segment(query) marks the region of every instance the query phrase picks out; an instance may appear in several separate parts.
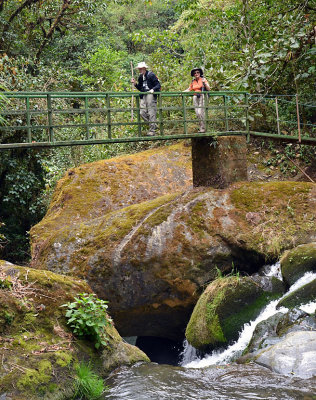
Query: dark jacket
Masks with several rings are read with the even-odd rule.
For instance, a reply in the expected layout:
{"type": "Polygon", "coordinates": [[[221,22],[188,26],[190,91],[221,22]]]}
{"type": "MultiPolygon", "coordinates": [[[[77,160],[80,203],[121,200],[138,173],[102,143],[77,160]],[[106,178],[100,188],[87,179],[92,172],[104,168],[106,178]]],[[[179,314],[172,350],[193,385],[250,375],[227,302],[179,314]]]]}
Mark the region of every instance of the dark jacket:
{"type": "MultiPolygon", "coordinates": [[[[149,89],[153,89],[156,92],[160,91],[161,87],[160,83],[158,79],[154,73],[150,71],[146,71],[146,72],[145,76],[147,80],[147,84],[149,88],[149,89]]],[[[141,73],[138,78],[138,82],[135,86],[139,91],[144,92],[146,91],[143,88],[143,76],[141,73]]],[[[140,94],[140,98],[143,98],[142,94],[141,96],[140,94]]],[[[154,95],[156,99],[156,97],[158,96],[154,95]]]]}

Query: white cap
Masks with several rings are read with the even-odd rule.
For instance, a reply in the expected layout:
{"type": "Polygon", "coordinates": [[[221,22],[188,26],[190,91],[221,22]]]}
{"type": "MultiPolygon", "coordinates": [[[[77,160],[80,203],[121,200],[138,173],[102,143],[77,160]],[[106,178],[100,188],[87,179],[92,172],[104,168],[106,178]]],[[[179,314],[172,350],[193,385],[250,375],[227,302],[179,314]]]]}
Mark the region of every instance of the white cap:
{"type": "Polygon", "coordinates": [[[140,68],[146,68],[147,70],[148,67],[146,63],[145,62],[141,62],[135,67],[139,69],[140,68]]]}

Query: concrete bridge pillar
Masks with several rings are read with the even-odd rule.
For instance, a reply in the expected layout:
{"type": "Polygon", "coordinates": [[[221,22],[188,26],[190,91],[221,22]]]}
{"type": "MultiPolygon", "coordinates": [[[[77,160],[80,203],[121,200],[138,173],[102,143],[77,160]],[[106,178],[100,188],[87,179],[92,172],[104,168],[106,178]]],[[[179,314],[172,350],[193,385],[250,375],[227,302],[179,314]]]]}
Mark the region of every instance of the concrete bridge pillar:
{"type": "Polygon", "coordinates": [[[192,138],[192,158],[193,180],[193,186],[210,186],[218,188],[224,188],[233,182],[247,180],[247,158],[246,160],[247,151],[246,136],[220,136],[216,138],[192,138]]]}

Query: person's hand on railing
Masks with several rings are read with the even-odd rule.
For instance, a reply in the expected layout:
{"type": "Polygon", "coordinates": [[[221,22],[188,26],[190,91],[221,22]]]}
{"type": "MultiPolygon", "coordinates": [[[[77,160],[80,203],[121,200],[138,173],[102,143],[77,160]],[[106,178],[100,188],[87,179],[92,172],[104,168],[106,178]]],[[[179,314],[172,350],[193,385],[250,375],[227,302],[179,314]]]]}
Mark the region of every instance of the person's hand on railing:
{"type": "Polygon", "coordinates": [[[152,93],[154,93],[154,91],[155,90],[151,89],[147,92],[152,93]]]}

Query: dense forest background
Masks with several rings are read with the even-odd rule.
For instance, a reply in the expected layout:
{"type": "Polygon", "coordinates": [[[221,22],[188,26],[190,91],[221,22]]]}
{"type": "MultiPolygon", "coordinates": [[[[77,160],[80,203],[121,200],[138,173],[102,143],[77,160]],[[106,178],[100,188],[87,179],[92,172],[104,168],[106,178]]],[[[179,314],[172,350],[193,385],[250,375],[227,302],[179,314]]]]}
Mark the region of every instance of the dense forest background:
{"type": "MultiPolygon", "coordinates": [[[[76,0],[0,0],[0,91],[86,91],[131,90],[131,61],[135,65],[140,61],[146,61],[162,82],[162,90],[184,90],[190,83],[190,70],[195,66],[203,67],[212,90],[244,90],[262,95],[277,94],[298,94],[301,103],[315,106],[316,48],[316,29],[315,25],[316,5],[314,0],[133,0],[128,1],[76,0]]],[[[0,152],[0,257],[14,262],[25,263],[29,257],[28,231],[45,213],[53,187],[67,168],[97,159],[110,157],[123,152],[135,151],[147,145],[120,144],[109,146],[90,146],[49,150],[13,150],[0,152]]],[[[307,127],[316,121],[315,107],[309,107],[304,116],[307,127]]],[[[2,97],[0,108],[6,106],[2,97]]]]}

